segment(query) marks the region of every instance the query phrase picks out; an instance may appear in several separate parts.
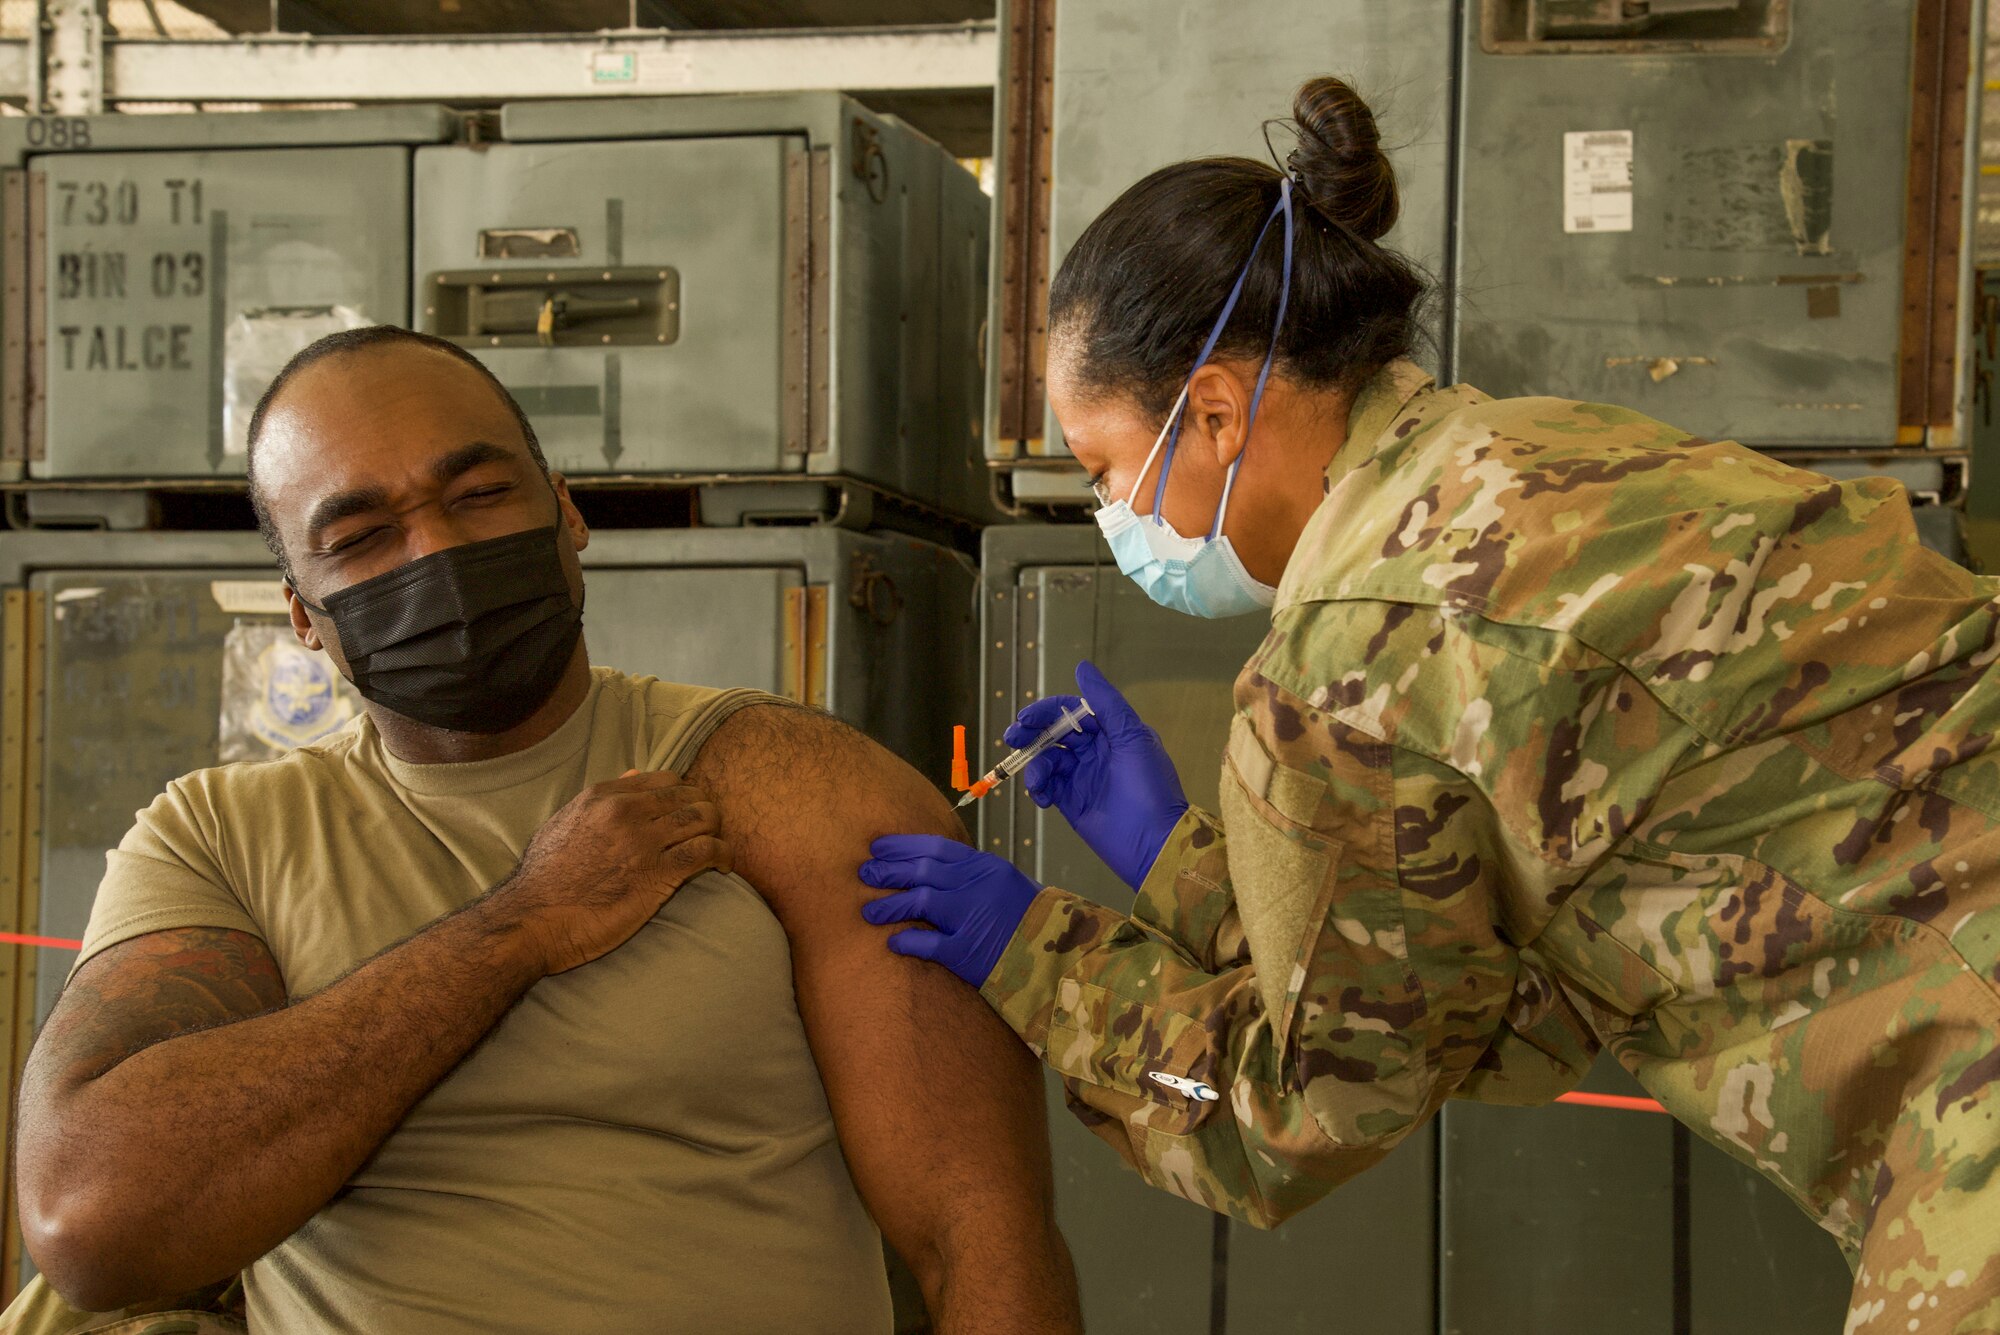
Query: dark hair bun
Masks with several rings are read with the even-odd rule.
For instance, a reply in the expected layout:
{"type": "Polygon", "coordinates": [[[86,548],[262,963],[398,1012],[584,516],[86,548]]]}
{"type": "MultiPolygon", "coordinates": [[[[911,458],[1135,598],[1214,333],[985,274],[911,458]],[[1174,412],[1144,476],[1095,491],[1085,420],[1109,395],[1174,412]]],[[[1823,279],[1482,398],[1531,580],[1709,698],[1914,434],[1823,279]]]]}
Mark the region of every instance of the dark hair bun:
{"type": "Polygon", "coordinates": [[[1388,232],[1398,218],[1399,200],[1393,167],[1382,149],[1375,117],[1368,105],[1344,80],[1321,76],[1304,83],[1294,99],[1293,114],[1298,134],[1298,145],[1287,157],[1287,167],[1303,186],[1312,206],[1323,216],[1354,235],[1373,242],[1388,232]]]}

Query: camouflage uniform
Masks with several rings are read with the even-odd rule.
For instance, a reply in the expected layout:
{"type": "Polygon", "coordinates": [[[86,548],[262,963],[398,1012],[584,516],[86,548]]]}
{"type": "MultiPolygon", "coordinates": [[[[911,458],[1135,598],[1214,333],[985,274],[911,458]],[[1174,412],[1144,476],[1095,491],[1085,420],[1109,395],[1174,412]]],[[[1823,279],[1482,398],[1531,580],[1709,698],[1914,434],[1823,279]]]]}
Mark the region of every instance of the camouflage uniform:
{"type": "Polygon", "coordinates": [[[1270,634],[1237,681],[1220,816],[1191,811],[1172,834],[1127,917],[1053,887],[1038,897],[985,988],[987,999],[1068,1082],[1075,1111],[1154,1184],[1255,1224],[1272,1226],[1379,1159],[1450,1097],[1540,1104],[1574,1084],[1603,1043],[1683,1122],[1776,1181],[1835,1236],[1857,1270],[1849,1334],[2000,1330],[1999,1096],[2000,752],[1988,753],[2000,716],[2000,580],[1980,579],[1919,547],[1902,488],[1882,478],[1844,484],[1611,407],[1437,388],[1404,362],[1384,369],[1358,399],[1328,493],[1282,579],[1270,634]]]}

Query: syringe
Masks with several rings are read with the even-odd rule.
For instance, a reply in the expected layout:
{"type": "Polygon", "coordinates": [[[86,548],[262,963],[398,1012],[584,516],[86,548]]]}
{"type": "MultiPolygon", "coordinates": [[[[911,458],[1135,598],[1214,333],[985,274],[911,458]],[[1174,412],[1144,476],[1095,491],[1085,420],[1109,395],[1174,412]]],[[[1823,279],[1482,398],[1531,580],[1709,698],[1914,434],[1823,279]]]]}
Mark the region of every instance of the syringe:
{"type": "Polygon", "coordinates": [[[1081,731],[1081,719],[1095,714],[1086,700],[1079,698],[1077,704],[1067,709],[1032,742],[1001,759],[993,768],[973,784],[956,805],[961,808],[987,795],[1002,782],[1015,776],[1037,757],[1072,733],[1081,731]]]}

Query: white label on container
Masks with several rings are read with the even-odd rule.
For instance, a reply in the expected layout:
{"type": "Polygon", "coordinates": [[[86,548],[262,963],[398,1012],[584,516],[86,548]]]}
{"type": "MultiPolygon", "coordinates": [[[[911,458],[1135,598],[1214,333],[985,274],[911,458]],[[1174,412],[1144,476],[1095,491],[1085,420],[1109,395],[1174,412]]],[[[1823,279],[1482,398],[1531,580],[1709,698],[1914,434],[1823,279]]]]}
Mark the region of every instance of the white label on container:
{"type": "Polygon", "coordinates": [[[240,581],[218,580],[210,582],[212,595],[222,611],[232,615],[289,615],[282,581],[240,581]]]}
{"type": "Polygon", "coordinates": [[[1566,233],[1629,232],[1633,226],[1633,198],[1632,173],[1634,133],[1630,130],[1570,132],[1564,134],[1563,223],[1566,233]]]}
{"type": "Polygon", "coordinates": [[[597,52],[592,55],[588,81],[592,86],[621,85],[636,89],[680,89],[691,83],[693,73],[691,52],[679,49],[652,51],[597,52]]]}
{"type": "Polygon", "coordinates": [[[596,85],[636,84],[638,75],[638,58],[636,53],[602,51],[592,53],[589,69],[589,83],[596,85]]]}

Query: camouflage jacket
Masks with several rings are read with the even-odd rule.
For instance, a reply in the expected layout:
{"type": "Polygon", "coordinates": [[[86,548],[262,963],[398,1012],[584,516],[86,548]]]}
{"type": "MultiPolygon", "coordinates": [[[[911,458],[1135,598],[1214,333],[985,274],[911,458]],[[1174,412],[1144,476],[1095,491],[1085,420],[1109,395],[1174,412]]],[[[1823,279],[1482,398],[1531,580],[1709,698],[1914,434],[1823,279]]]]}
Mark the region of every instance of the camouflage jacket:
{"type": "Polygon", "coordinates": [[[1921,1307],[1927,1329],[2000,1330],[2000,1113],[1995,970],[2000,944],[2000,707],[2000,580],[1978,578],[1919,546],[1903,489],[1884,478],[1841,483],[1611,407],[1545,399],[1492,400],[1396,363],[1358,397],[1326,497],[1283,576],[1270,634],[1237,681],[1220,816],[1191,811],[1168,840],[1128,917],[1053,887],[1038,897],[984,990],[989,1001],[1067,1081],[1076,1112],[1154,1184],[1261,1226],[1275,1224],[1378,1159],[1450,1097],[1541,1103],[1575,1083],[1603,1042],[1684,1122],[1779,1182],[1859,1263],[1855,1331],[1897,1330],[1921,1307]]]}

